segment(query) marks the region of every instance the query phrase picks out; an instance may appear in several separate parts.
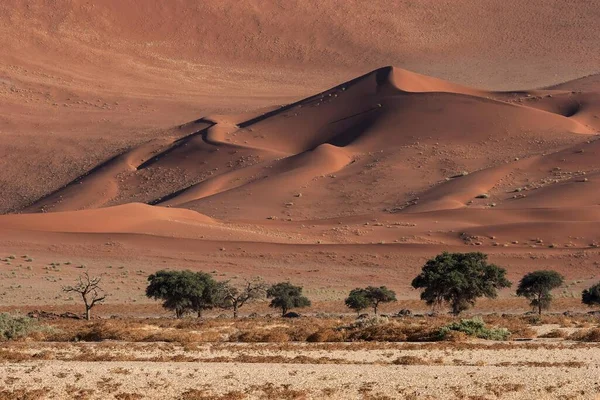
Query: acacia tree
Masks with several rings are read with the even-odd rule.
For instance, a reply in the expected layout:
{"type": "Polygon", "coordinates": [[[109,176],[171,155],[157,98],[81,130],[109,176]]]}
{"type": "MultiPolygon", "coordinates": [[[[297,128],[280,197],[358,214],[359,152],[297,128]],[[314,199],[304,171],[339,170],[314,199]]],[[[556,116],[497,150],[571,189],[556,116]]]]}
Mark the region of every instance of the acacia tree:
{"type": "Polygon", "coordinates": [[[359,316],[361,311],[369,307],[371,304],[367,296],[366,290],[362,288],[356,288],[351,291],[345,301],[346,306],[351,309],[356,311],[359,316]]]}
{"type": "Polygon", "coordinates": [[[449,304],[453,314],[457,315],[475,304],[477,298],[482,297],[493,298],[497,297],[497,289],[511,286],[511,282],[506,279],[506,270],[493,264],[488,264],[486,255],[480,252],[462,253],[451,253],[445,252],[425,262],[421,274],[414,278],[411,285],[416,289],[422,289],[420,298],[434,308],[438,307],[445,303],[449,304]]]}
{"type": "Polygon", "coordinates": [[[378,306],[382,303],[386,303],[396,301],[396,293],[384,286],[378,287],[370,286],[366,288],[357,288],[352,290],[347,299],[346,297],[345,303],[349,308],[354,309],[358,313],[365,308],[372,307],[376,316],[377,314],[378,306]]]}
{"type": "Polygon", "coordinates": [[[234,286],[225,281],[219,289],[220,291],[220,298],[219,302],[221,308],[233,310],[233,317],[237,319],[239,309],[245,304],[249,302],[257,301],[266,297],[268,286],[260,277],[245,281],[244,286],[238,287],[234,286]]]}
{"type": "Polygon", "coordinates": [[[79,276],[76,284],[72,286],[65,286],[62,288],[63,292],[70,293],[78,293],[82,298],[85,308],[85,316],[86,320],[91,320],[91,311],[94,306],[102,302],[106,299],[106,295],[100,286],[101,277],[90,277],[89,273],[86,271],[81,275],[79,276]]]}
{"type": "Polygon", "coordinates": [[[146,296],[158,300],[163,300],[163,308],[174,311],[177,318],[181,318],[188,311],[197,310],[199,306],[198,299],[202,297],[205,289],[205,285],[198,274],[188,270],[180,271],[171,271],[161,270],[149,276],[148,279],[149,284],[146,289],[146,296]]]}
{"type": "Polygon", "coordinates": [[[267,291],[267,297],[272,299],[269,306],[273,308],[281,308],[283,317],[291,308],[301,308],[310,306],[311,304],[310,300],[306,297],[302,295],[302,287],[298,286],[295,286],[288,282],[280,282],[269,287],[267,291]]]}
{"type": "Polygon", "coordinates": [[[589,306],[600,305],[600,282],[587,289],[583,290],[582,295],[582,303],[589,306]]]}
{"type": "Polygon", "coordinates": [[[374,314],[377,315],[377,311],[379,304],[383,303],[396,302],[396,296],[395,292],[389,289],[385,286],[377,287],[370,286],[365,289],[367,298],[370,302],[370,304],[374,311],[374,314]]]}
{"type": "Polygon", "coordinates": [[[552,300],[551,290],[559,287],[564,283],[564,278],[558,272],[550,270],[542,270],[529,273],[524,276],[519,283],[516,294],[521,297],[525,297],[530,300],[530,305],[538,310],[538,314],[541,315],[543,310],[549,308],[552,300]]]}
{"type": "Polygon", "coordinates": [[[211,309],[220,304],[226,284],[226,282],[218,282],[209,274],[202,272],[195,272],[195,278],[203,288],[201,295],[193,295],[191,298],[192,309],[197,313],[197,318],[202,318],[203,311],[211,309]]]}

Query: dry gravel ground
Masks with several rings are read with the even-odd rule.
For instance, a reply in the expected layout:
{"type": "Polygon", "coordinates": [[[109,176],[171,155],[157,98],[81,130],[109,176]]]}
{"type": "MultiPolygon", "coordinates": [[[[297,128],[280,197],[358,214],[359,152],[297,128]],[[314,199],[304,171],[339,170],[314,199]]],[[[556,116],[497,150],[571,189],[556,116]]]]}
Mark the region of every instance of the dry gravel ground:
{"type": "Polygon", "coordinates": [[[0,399],[245,399],[493,399],[589,399],[600,398],[600,345],[547,340],[536,340],[532,342],[472,343],[439,343],[419,344],[383,343],[366,345],[362,343],[338,344],[209,344],[186,346],[164,343],[9,343],[0,349],[5,360],[23,355],[28,360],[20,362],[6,362],[0,365],[0,399]],[[161,355],[170,358],[180,356],[181,362],[146,361],[160,359],[161,355]],[[116,359],[128,361],[100,361],[109,353],[116,359]]]}

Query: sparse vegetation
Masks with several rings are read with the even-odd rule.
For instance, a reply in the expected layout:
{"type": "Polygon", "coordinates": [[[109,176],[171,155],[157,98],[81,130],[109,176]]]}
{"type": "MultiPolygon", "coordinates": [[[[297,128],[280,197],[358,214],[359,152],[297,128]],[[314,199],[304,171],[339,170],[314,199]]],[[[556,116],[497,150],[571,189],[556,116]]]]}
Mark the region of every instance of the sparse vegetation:
{"type": "Polygon", "coordinates": [[[349,308],[357,312],[357,314],[361,314],[359,313],[370,306],[370,302],[367,296],[365,289],[359,288],[351,290],[348,296],[345,300],[345,305],[349,308]]]}
{"type": "Polygon", "coordinates": [[[353,289],[345,300],[345,303],[347,307],[354,310],[358,313],[368,307],[372,307],[375,315],[377,315],[378,306],[382,303],[396,302],[396,293],[384,286],[378,287],[370,286],[366,288],[359,288],[353,289]]]}
{"type": "Polygon", "coordinates": [[[175,311],[177,318],[181,318],[188,312],[195,311],[200,318],[203,310],[214,308],[219,302],[219,298],[222,294],[223,283],[218,283],[208,274],[201,272],[193,272],[188,270],[180,271],[169,271],[161,270],[149,276],[148,281],[149,283],[146,289],[146,297],[163,300],[163,308],[170,310],[175,311]]]}
{"type": "Polygon", "coordinates": [[[579,331],[575,332],[568,337],[568,339],[577,341],[586,342],[600,342],[600,328],[593,328],[587,330],[579,331]]]}
{"type": "Polygon", "coordinates": [[[463,311],[474,305],[477,298],[482,297],[493,298],[497,297],[497,289],[511,286],[511,282],[506,279],[506,270],[495,265],[487,263],[487,255],[479,252],[469,253],[451,253],[445,252],[427,261],[421,272],[412,282],[412,286],[417,289],[422,289],[421,299],[435,308],[445,302],[449,304],[454,315],[458,315],[463,311]]]}
{"type": "Polygon", "coordinates": [[[516,293],[518,296],[525,297],[530,300],[530,305],[535,309],[537,309],[539,315],[541,315],[543,310],[549,309],[552,299],[551,290],[558,288],[563,284],[564,278],[555,271],[549,270],[539,270],[527,274],[521,279],[516,293]]]}
{"type": "Polygon", "coordinates": [[[33,332],[40,331],[42,328],[39,323],[35,320],[26,316],[16,315],[5,313],[0,313],[0,340],[12,340],[26,337],[33,332]]]}
{"type": "Polygon", "coordinates": [[[255,278],[254,279],[246,281],[243,286],[239,287],[234,286],[227,282],[220,287],[221,292],[219,295],[220,299],[219,304],[220,307],[226,309],[231,309],[233,313],[233,317],[237,319],[239,308],[240,308],[247,303],[260,300],[266,297],[267,290],[268,286],[261,278],[255,278]]]}
{"type": "Polygon", "coordinates": [[[279,308],[282,312],[282,316],[286,315],[289,310],[295,308],[302,308],[310,306],[311,304],[310,300],[306,297],[302,295],[302,287],[293,285],[288,282],[280,282],[269,287],[267,291],[267,298],[271,298],[270,307],[275,308],[279,308]]]}
{"type": "Polygon", "coordinates": [[[101,277],[91,277],[87,271],[80,275],[76,284],[72,286],[65,286],[61,289],[66,293],[76,293],[81,296],[85,307],[85,318],[90,321],[91,317],[91,312],[92,308],[101,303],[107,298],[100,286],[101,277]]]}
{"type": "Polygon", "coordinates": [[[582,303],[591,306],[600,306],[600,283],[597,283],[589,288],[582,291],[582,303]]]}
{"type": "Polygon", "coordinates": [[[480,318],[475,318],[471,319],[463,319],[457,322],[453,322],[439,329],[438,334],[441,339],[446,339],[451,336],[453,332],[460,332],[470,336],[488,340],[507,340],[511,333],[510,331],[504,328],[487,328],[485,322],[480,318]]]}

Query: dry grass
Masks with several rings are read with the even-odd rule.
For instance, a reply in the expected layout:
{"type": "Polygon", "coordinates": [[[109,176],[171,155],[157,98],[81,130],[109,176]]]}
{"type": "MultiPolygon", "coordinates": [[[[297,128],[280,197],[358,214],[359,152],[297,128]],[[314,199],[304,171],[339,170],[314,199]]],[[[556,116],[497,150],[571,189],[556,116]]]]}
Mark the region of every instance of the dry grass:
{"type": "MultiPolygon", "coordinates": [[[[447,315],[438,316],[419,316],[400,318],[384,318],[357,320],[350,316],[330,318],[306,317],[296,319],[268,318],[238,319],[211,319],[199,320],[193,319],[177,320],[164,318],[152,319],[135,319],[131,318],[100,320],[90,322],[79,320],[51,320],[46,322],[47,328],[40,332],[35,332],[23,340],[30,340],[54,342],[93,342],[114,341],[137,342],[160,342],[175,343],[192,346],[196,343],[278,343],[283,344],[291,342],[328,343],[355,342],[422,342],[437,341],[441,339],[437,333],[440,328],[457,320],[447,315]]],[[[580,329],[586,329],[585,334],[576,332],[567,339],[582,341],[599,341],[594,335],[600,336],[592,327],[597,326],[597,319],[586,314],[573,316],[551,315],[541,317],[526,315],[501,315],[494,314],[481,316],[487,327],[494,328],[506,328],[510,333],[509,339],[533,338],[537,335],[534,327],[544,324],[557,324],[561,327],[580,329]]],[[[458,332],[452,332],[445,340],[461,342],[471,339],[458,332]]],[[[566,338],[563,330],[554,330],[543,337],[566,338]]],[[[9,359],[12,355],[0,353],[0,358],[9,359]]]]}
{"type": "Polygon", "coordinates": [[[42,389],[33,389],[29,390],[23,389],[7,390],[9,389],[0,390],[0,400],[36,400],[45,398],[50,388],[44,388],[42,389]]]}
{"type": "Polygon", "coordinates": [[[568,337],[568,339],[577,341],[588,342],[600,342],[600,328],[594,328],[588,329],[583,331],[575,332],[568,337]]]}
{"type": "Polygon", "coordinates": [[[211,394],[208,390],[195,389],[190,389],[181,394],[180,400],[242,400],[248,397],[246,394],[237,391],[233,391],[220,395],[211,394]]]}
{"type": "Polygon", "coordinates": [[[253,385],[247,388],[245,392],[235,391],[231,391],[224,394],[213,394],[209,389],[189,389],[182,393],[179,398],[182,400],[243,400],[250,397],[268,400],[302,400],[308,398],[309,391],[293,389],[288,385],[276,385],[272,383],[266,383],[261,385],[253,385]]]}
{"type": "Polygon", "coordinates": [[[507,393],[514,392],[518,392],[523,390],[525,386],[523,384],[505,383],[494,384],[490,383],[485,383],[485,389],[489,392],[493,394],[498,398],[507,393]]]}
{"type": "Polygon", "coordinates": [[[559,329],[553,329],[545,334],[538,336],[541,338],[563,338],[563,339],[569,336],[569,335],[566,331],[559,329]]]}
{"type": "Polygon", "coordinates": [[[436,364],[438,365],[443,364],[443,360],[440,358],[429,360],[424,359],[420,357],[414,356],[402,356],[392,361],[392,364],[397,365],[429,365],[436,364]]]}
{"type": "Polygon", "coordinates": [[[122,392],[115,395],[115,399],[118,400],[140,400],[144,398],[141,394],[133,393],[122,392]]]}

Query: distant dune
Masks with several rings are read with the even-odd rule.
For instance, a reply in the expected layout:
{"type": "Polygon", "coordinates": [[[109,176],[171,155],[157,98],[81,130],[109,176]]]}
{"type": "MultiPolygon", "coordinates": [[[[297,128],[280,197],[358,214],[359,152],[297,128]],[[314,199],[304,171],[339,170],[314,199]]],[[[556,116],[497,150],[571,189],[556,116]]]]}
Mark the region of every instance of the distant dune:
{"type": "MultiPolygon", "coordinates": [[[[388,283],[407,296],[415,296],[408,283],[425,258],[445,250],[480,250],[508,268],[512,279],[533,268],[555,267],[582,285],[595,281],[600,260],[600,51],[598,1],[518,0],[363,1],[253,0],[126,0],[5,0],[0,2],[0,187],[0,250],[22,258],[3,259],[7,266],[29,261],[30,270],[21,271],[19,285],[27,285],[28,276],[44,276],[49,271],[29,260],[31,253],[48,265],[58,258],[78,257],[94,266],[112,258],[111,264],[134,265],[144,273],[176,266],[224,271],[243,277],[261,274],[273,279],[296,279],[330,299],[364,278],[372,284],[388,283]]],[[[32,301],[46,296],[47,279],[28,293],[32,301]]]]}
{"type": "MultiPolygon", "coordinates": [[[[319,2],[303,0],[239,0],[203,1],[189,0],[166,2],[160,0],[96,1],[4,0],[0,6],[4,36],[18,31],[21,40],[6,42],[4,52],[31,61],[34,55],[48,59],[58,55],[76,63],[93,63],[99,59],[109,62],[95,67],[124,72],[140,63],[171,65],[178,68],[208,68],[215,65],[225,65],[232,69],[253,67],[319,69],[340,74],[358,73],[384,65],[391,64],[467,84],[493,88],[537,86],[563,81],[598,72],[600,53],[596,27],[600,12],[595,1],[532,0],[528,1],[508,0],[369,1],[319,2]],[[117,63],[129,55],[127,69],[117,63]],[[46,50],[61,52],[54,55],[46,50]]],[[[285,82],[291,78],[280,75],[277,79],[285,82]]]]}
{"type": "MultiPolygon", "coordinates": [[[[5,217],[5,227],[66,232],[118,232],[159,233],[165,220],[190,219],[190,225],[177,225],[175,236],[187,237],[185,230],[197,225],[201,214],[165,209],[158,214],[148,206],[124,206],[98,211],[77,211],[134,202],[189,209],[227,221],[250,221],[261,224],[267,219],[284,221],[278,229],[293,230],[284,222],[389,214],[419,222],[419,228],[412,231],[425,238],[433,219],[446,221],[446,233],[437,239],[443,243],[465,242],[469,244],[499,244],[541,239],[541,243],[570,243],[577,246],[600,242],[598,210],[600,199],[597,159],[600,148],[597,134],[600,130],[600,91],[576,92],[561,89],[508,92],[487,92],[391,67],[384,67],[306,99],[255,115],[218,116],[202,118],[166,132],[151,141],[118,154],[58,190],[21,209],[20,212],[51,212],[35,223],[35,215],[5,217]],[[107,225],[100,221],[117,221],[107,225]],[[77,227],[84,220],[85,228],[77,227]]],[[[261,240],[242,229],[231,240],[261,240]]]]}
{"type": "MultiPolygon", "coordinates": [[[[251,113],[287,104],[388,64],[465,85],[492,90],[546,87],[600,72],[600,43],[597,30],[600,9],[594,1],[565,2],[556,0],[414,1],[370,1],[318,2],[302,0],[232,1],[99,0],[93,1],[8,0],[0,2],[0,136],[4,167],[0,171],[0,183],[5,194],[0,201],[0,212],[15,211],[64,185],[114,155],[148,142],[172,127],[205,115],[251,113]]],[[[399,84],[407,91],[428,91],[419,78],[399,84]]],[[[571,83],[576,91],[592,91],[593,77],[571,83]]],[[[442,91],[463,93],[455,87],[442,91]]]]}
{"type": "Polygon", "coordinates": [[[222,218],[265,218],[269,216],[300,219],[328,218],[391,209],[406,212],[435,211],[467,207],[527,208],[596,205],[595,184],[597,142],[594,134],[600,130],[600,92],[576,93],[562,90],[505,92],[485,92],[387,66],[317,95],[246,120],[241,116],[205,118],[165,133],[162,137],[118,155],[60,190],[46,196],[22,211],[66,211],[136,202],[189,208],[222,218]]]}

